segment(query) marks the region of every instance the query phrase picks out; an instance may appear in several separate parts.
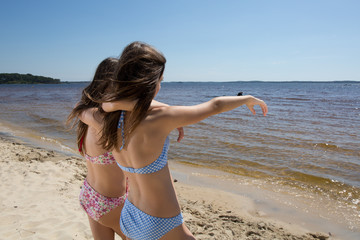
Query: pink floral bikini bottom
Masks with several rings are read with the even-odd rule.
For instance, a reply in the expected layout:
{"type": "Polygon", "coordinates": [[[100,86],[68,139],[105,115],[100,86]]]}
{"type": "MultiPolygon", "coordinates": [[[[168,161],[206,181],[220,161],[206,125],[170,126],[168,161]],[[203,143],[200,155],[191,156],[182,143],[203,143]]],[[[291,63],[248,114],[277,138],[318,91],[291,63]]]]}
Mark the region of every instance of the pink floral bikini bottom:
{"type": "Polygon", "coordinates": [[[80,203],[89,216],[96,221],[99,221],[100,218],[125,202],[128,194],[128,190],[124,195],[120,197],[113,198],[104,196],[94,190],[89,184],[86,179],[83,183],[79,197],[80,203]]]}

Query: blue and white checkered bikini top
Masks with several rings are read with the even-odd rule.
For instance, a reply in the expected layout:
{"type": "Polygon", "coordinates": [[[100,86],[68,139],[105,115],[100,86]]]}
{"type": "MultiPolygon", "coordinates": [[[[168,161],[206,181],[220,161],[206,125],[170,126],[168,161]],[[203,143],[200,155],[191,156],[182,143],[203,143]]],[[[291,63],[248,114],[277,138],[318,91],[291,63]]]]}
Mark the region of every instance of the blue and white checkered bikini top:
{"type": "MultiPolygon", "coordinates": [[[[148,165],[144,167],[136,169],[136,168],[127,167],[121,166],[118,162],[117,165],[124,171],[126,171],[132,173],[144,174],[148,174],[156,172],[162,169],[167,163],[167,155],[170,143],[169,138],[167,137],[164,144],[162,151],[160,155],[155,161],[148,165]]],[[[121,114],[118,125],[118,128],[121,128],[122,134],[122,145],[119,150],[122,150],[124,146],[125,142],[124,137],[124,119],[125,111],[122,111],[121,114]]]]}

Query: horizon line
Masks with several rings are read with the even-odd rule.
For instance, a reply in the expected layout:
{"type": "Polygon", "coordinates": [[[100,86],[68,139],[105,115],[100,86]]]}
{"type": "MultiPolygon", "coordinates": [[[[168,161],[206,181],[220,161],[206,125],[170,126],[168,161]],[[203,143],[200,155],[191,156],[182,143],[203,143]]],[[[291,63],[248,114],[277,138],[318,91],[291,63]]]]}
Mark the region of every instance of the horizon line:
{"type": "MultiPolygon", "coordinates": [[[[248,82],[262,82],[267,83],[265,82],[272,83],[277,83],[275,82],[282,83],[296,82],[305,83],[316,83],[314,82],[331,83],[341,82],[346,83],[360,83],[360,80],[247,80],[227,81],[166,81],[166,80],[162,82],[165,83],[229,83],[248,82]]],[[[60,79],[60,83],[79,83],[92,82],[87,80],[73,81],[61,81],[60,79]]]]}

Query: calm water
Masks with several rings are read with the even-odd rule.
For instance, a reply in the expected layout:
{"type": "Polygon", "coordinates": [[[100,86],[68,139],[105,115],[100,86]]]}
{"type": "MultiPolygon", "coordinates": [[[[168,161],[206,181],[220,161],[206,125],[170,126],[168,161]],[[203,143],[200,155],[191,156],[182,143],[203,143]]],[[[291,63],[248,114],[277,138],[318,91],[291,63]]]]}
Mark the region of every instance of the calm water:
{"type": "MultiPolygon", "coordinates": [[[[276,190],[287,189],[289,195],[307,199],[313,204],[329,204],[328,209],[329,213],[333,212],[353,230],[360,231],[360,83],[306,83],[292,82],[286,83],[260,82],[210,83],[164,83],[156,100],[173,105],[190,105],[209,100],[215,96],[234,95],[241,91],[262,98],[269,105],[269,113],[267,117],[263,117],[258,107],[258,115],[253,116],[245,106],[232,111],[208,118],[200,123],[185,128],[186,137],[181,144],[172,144],[168,159],[183,163],[217,169],[260,181],[271,186],[276,190]]],[[[48,85],[0,85],[0,119],[4,126],[20,129],[27,132],[29,136],[60,145],[65,150],[75,149],[75,134],[65,130],[64,121],[79,97],[81,91],[88,83],[48,85]]],[[[172,135],[172,141],[175,142],[176,136],[175,131],[172,135]]]]}

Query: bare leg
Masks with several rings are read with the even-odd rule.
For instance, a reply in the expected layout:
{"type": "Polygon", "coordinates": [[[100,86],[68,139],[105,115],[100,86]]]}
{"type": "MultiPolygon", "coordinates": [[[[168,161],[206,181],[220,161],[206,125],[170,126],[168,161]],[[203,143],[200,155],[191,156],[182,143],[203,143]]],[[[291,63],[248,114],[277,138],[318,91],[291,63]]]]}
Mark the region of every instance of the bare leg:
{"type": "Polygon", "coordinates": [[[122,232],[120,228],[120,223],[119,223],[121,212],[123,205],[120,205],[120,206],[112,210],[108,213],[103,216],[99,219],[99,222],[103,225],[110,228],[119,235],[122,239],[126,239],[125,235],[122,232]]]}
{"type": "Polygon", "coordinates": [[[195,238],[190,231],[185,225],[184,222],[183,224],[173,229],[164,235],[161,239],[162,240],[195,240],[195,238]]]}
{"type": "Polygon", "coordinates": [[[94,240],[114,240],[114,230],[111,229],[111,228],[104,226],[98,222],[97,222],[90,217],[88,217],[92,233],[94,240]]]}

